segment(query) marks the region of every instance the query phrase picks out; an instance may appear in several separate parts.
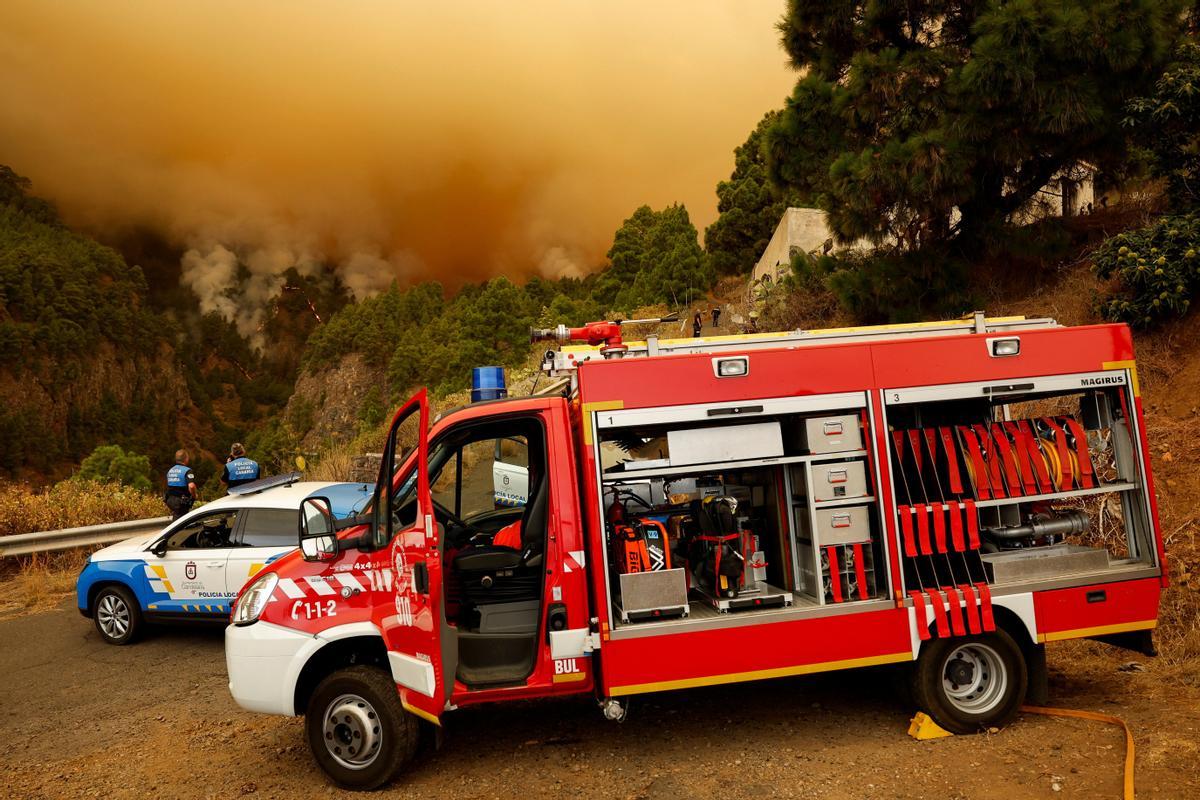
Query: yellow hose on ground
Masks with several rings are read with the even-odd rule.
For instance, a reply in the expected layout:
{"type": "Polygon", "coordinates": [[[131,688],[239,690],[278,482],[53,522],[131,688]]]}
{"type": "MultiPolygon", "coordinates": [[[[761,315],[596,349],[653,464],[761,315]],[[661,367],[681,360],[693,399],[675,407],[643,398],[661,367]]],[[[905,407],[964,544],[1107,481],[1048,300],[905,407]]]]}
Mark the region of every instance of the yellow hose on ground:
{"type": "Polygon", "coordinates": [[[1123,796],[1124,800],[1134,800],[1134,768],[1135,746],[1131,731],[1124,721],[1114,716],[1087,711],[1029,706],[1022,706],[1020,710],[1027,713],[1049,716],[1077,718],[1098,721],[1120,726],[1124,730],[1126,741],[1126,750],[1124,766],[1124,787],[1123,796]]]}

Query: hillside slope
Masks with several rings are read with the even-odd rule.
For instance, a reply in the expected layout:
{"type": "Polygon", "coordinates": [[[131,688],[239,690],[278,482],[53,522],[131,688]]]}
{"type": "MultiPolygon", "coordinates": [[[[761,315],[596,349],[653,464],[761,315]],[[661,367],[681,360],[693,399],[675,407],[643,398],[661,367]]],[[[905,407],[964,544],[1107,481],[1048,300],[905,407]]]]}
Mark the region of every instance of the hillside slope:
{"type": "Polygon", "coordinates": [[[25,477],[60,474],[99,443],[119,442],[156,455],[175,449],[175,420],[188,403],[186,387],[173,349],[171,325],[164,317],[146,308],[147,284],[139,268],[127,264],[116,252],[65,228],[50,205],[28,194],[29,183],[0,166],[0,471],[25,477]]]}

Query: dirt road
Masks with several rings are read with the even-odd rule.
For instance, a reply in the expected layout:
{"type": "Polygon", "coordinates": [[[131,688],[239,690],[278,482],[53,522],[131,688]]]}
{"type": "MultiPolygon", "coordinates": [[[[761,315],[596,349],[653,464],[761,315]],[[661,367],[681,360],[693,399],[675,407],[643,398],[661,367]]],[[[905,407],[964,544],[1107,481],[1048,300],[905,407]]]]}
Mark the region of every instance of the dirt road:
{"type": "MultiPolygon", "coordinates": [[[[426,756],[382,796],[424,798],[765,798],[1006,798],[1118,798],[1123,747],[1120,731],[1101,724],[1026,716],[1001,733],[918,742],[904,736],[909,711],[891,697],[886,673],[848,673],[673,693],[636,701],[625,724],[606,723],[588,700],[456,712],[447,718],[447,736],[442,751],[426,756]]],[[[13,798],[114,798],[351,797],[329,786],[311,763],[299,721],[243,713],[227,695],[221,630],[158,631],[131,648],[107,647],[68,602],[50,612],[0,621],[0,795],[13,798]]],[[[1164,686],[1153,661],[1090,643],[1052,649],[1052,704],[1118,714],[1135,727],[1139,798],[1200,797],[1200,691],[1164,686]],[[1145,671],[1120,671],[1129,661],[1146,662],[1145,671]]]]}

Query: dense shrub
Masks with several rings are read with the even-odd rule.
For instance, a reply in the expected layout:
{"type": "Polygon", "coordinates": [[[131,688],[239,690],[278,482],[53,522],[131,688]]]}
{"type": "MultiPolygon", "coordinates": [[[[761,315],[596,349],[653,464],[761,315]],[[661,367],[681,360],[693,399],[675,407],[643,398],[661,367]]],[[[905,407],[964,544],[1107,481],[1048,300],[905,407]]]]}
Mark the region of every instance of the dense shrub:
{"type": "Polygon", "coordinates": [[[144,491],[150,491],[152,487],[150,462],[147,456],[125,451],[118,445],[103,445],[95,448],[93,452],[83,460],[78,471],[74,477],[78,480],[102,483],[113,483],[144,491]]]}
{"type": "Polygon", "coordinates": [[[1200,215],[1190,215],[1163,217],[1151,225],[1111,237],[1094,254],[1095,273],[1102,279],[1114,281],[1116,289],[1099,300],[1099,312],[1107,318],[1140,327],[1148,327],[1172,317],[1184,316],[1189,309],[1193,293],[1200,287],[1200,215]]]}

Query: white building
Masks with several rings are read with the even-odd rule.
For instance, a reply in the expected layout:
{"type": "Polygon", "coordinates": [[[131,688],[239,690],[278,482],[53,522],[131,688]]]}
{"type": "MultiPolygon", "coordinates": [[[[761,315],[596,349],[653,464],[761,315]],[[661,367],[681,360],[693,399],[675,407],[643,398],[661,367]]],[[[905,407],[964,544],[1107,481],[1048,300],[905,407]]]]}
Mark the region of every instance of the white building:
{"type": "Polygon", "coordinates": [[[792,257],[799,253],[822,253],[852,249],[870,249],[870,240],[861,240],[849,246],[837,245],[827,222],[826,212],[817,208],[787,208],[774,233],[752,273],[752,286],[774,285],[789,271],[792,257]]]}
{"type": "MultiPolygon", "coordinates": [[[[837,244],[829,227],[825,211],[813,208],[787,208],[774,233],[752,271],[751,289],[767,288],[778,283],[788,272],[793,256],[799,253],[822,253],[872,249],[873,244],[867,239],[860,239],[848,245],[837,244]]],[[[1051,216],[1075,216],[1090,213],[1095,202],[1094,185],[1095,169],[1086,163],[1060,171],[1013,218],[1019,224],[1026,224],[1051,216]]]]}

